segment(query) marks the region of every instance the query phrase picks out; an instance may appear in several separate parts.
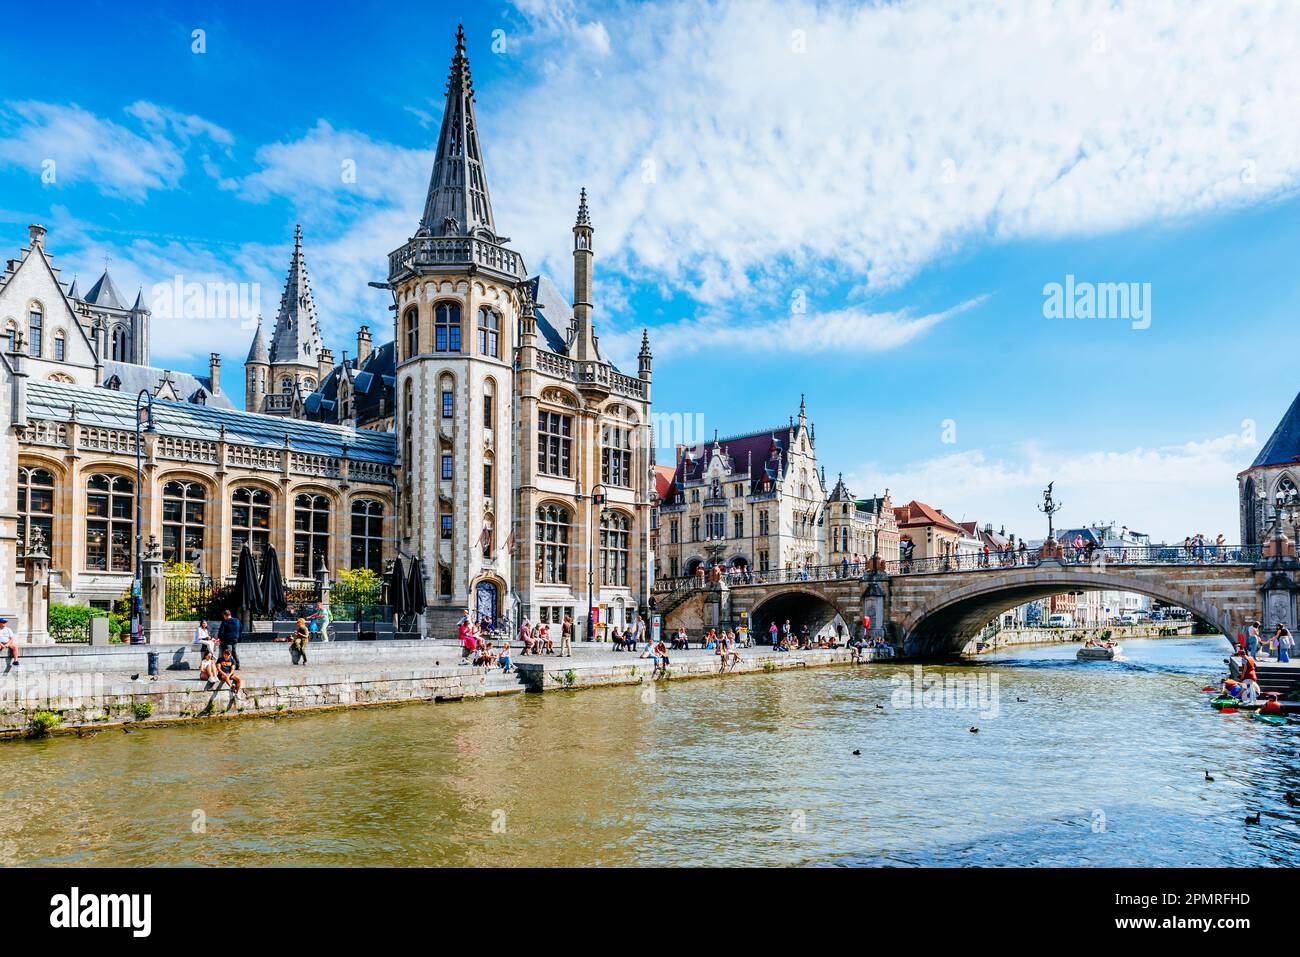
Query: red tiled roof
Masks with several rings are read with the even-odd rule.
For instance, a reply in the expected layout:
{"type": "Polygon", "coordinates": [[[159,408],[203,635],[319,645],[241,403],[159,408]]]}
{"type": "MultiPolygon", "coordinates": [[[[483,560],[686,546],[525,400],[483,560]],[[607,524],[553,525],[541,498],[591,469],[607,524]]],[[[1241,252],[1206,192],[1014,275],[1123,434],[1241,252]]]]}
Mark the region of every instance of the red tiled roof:
{"type": "Polygon", "coordinates": [[[667,499],[669,491],[672,485],[675,470],[673,466],[654,465],[655,477],[655,487],[657,497],[662,501],[667,499]]]}
{"type": "Polygon", "coordinates": [[[900,528],[906,527],[932,525],[957,533],[961,533],[962,529],[941,511],[917,500],[913,500],[905,505],[895,509],[896,521],[900,528]]]}

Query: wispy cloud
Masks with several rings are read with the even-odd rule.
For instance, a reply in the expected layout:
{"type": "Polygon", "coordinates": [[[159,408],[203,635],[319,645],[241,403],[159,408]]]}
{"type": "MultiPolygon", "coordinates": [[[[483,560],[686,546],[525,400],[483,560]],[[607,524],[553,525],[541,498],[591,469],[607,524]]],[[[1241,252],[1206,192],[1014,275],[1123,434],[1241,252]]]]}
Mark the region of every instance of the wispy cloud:
{"type": "Polygon", "coordinates": [[[0,112],[0,164],[29,170],[34,181],[50,186],[87,182],[106,195],[141,201],[152,191],[176,188],[187,170],[187,155],[197,151],[202,165],[211,172],[218,168],[218,160],[228,156],[233,137],[228,131],[197,116],[184,114],[146,101],[135,102],[124,110],[126,123],[103,118],[74,104],[63,105],[34,101],[8,102],[0,112]]]}
{"type": "Polygon", "coordinates": [[[1231,434],[1176,445],[1118,450],[1047,448],[1030,444],[996,456],[982,450],[957,451],[891,469],[866,462],[845,476],[859,495],[889,488],[896,501],[918,499],[939,507],[955,518],[990,523],[1029,538],[1045,536],[1046,520],[1035,509],[1043,488],[1051,481],[1064,508],[1056,523],[1060,527],[1112,519],[1161,539],[1176,540],[1201,531],[1213,537],[1221,531],[1232,541],[1240,534],[1232,496],[1224,496],[1225,477],[1236,473],[1257,443],[1251,433],[1231,434]]]}

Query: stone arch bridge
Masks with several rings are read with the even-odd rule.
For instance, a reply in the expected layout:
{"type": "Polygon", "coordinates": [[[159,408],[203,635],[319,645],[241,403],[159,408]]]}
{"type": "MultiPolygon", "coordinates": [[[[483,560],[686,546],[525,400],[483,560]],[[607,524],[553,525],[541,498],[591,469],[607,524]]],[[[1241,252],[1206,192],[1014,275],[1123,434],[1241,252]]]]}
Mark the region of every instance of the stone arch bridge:
{"type": "Polygon", "coordinates": [[[1210,628],[1235,636],[1250,618],[1260,618],[1268,629],[1278,620],[1296,630],[1297,575],[1295,557],[1265,558],[1257,550],[1227,549],[1204,561],[1184,559],[1181,549],[1123,549],[1088,563],[1074,563],[1062,557],[1033,557],[1019,565],[983,564],[978,556],[964,556],[955,563],[891,563],[875,573],[836,566],[717,580],[685,582],[661,590],[657,602],[667,630],[685,626],[689,631],[735,624],[747,618],[757,639],[765,641],[770,623],[790,620],[794,629],[807,622],[811,631],[833,633],[838,623],[857,634],[864,614],[871,615],[873,636],[881,635],[905,655],[930,657],[957,654],[985,626],[1003,612],[1027,602],[1071,591],[1132,591],[1184,609],[1210,628]]]}

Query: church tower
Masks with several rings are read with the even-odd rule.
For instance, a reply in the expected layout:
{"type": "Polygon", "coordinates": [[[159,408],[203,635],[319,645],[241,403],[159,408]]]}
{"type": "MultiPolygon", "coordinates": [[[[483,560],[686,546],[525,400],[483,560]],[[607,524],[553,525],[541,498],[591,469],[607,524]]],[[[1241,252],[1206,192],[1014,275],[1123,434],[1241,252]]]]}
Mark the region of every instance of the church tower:
{"type": "Polygon", "coordinates": [[[446,91],[446,100],[423,215],[414,236],[390,255],[387,287],[393,292],[396,315],[397,434],[400,478],[398,527],[401,550],[424,560],[430,625],[443,634],[465,608],[498,616],[509,611],[507,601],[513,587],[510,556],[514,430],[512,363],[520,311],[520,283],[527,277],[522,259],[496,231],[475,115],[475,101],[463,29],[458,29],[446,91]]]}
{"type": "Polygon", "coordinates": [[[332,357],[324,347],[303,253],[301,227],[296,225],[293,252],[273,332],[269,351],[264,340],[260,320],[245,364],[246,410],[301,418],[303,399],[317,388],[322,377],[333,364],[332,357]]]}

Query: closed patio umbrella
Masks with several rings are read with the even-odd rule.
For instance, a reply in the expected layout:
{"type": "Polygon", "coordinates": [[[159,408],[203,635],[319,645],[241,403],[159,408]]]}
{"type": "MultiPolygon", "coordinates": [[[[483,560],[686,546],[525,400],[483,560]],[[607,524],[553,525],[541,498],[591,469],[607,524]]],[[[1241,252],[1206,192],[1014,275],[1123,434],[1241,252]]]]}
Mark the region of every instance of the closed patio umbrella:
{"type": "Polygon", "coordinates": [[[261,581],[261,590],[263,602],[263,611],[272,616],[285,610],[288,606],[278,555],[274,545],[269,545],[264,554],[261,581]]]}
{"type": "Polygon", "coordinates": [[[258,577],[256,560],[248,543],[245,542],[240,552],[234,587],[230,599],[232,610],[241,611],[250,616],[264,612],[265,600],[258,577]]]}
{"type": "Polygon", "coordinates": [[[423,614],[427,607],[427,603],[424,582],[424,567],[421,559],[417,558],[413,561],[408,584],[407,613],[413,615],[423,614]]]}
{"type": "Polygon", "coordinates": [[[388,584],[388,595],[392,616],[399,621],[409,614],[408,607],[408,586],[401,557],[397,556],[394,560],[388,584]]]}

